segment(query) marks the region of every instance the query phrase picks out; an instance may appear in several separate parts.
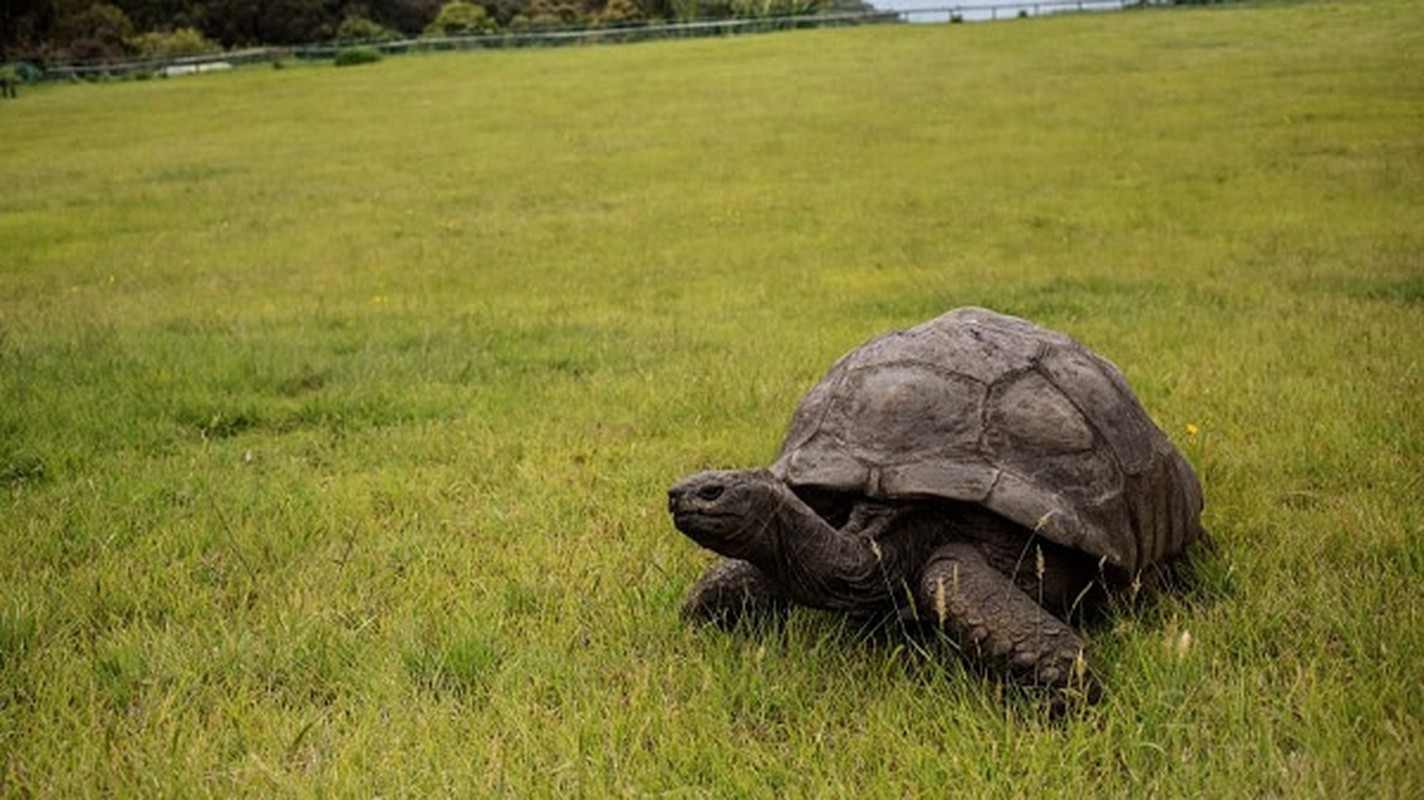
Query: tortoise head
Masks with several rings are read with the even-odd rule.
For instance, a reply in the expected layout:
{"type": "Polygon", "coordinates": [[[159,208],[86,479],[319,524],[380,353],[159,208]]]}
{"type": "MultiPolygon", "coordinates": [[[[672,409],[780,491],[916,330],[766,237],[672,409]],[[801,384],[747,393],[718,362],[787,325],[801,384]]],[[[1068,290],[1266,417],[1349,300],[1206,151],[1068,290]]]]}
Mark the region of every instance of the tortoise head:
{"type": "Polygon", "coordinates": [[[791,599],[814,607],[847,610],[881,602],[887,595],[888,579],[877,548],[868,545],[864,536],[842,534],[771,471],[755,470],[701,472],[684,479],[670,489],[668,505],[676,528],[698,544],[724,556],[749,562],[791,599]]]}
{"type": "Polygon", "coordinates": [[[767,524],[790,493],[783,483],[763,469],[700,472],[681,480],[668,490],[668,508],[677,529],[702,546],[732,557],[743,557],[748,551],[760,549],[768,544],[767,524]]]}

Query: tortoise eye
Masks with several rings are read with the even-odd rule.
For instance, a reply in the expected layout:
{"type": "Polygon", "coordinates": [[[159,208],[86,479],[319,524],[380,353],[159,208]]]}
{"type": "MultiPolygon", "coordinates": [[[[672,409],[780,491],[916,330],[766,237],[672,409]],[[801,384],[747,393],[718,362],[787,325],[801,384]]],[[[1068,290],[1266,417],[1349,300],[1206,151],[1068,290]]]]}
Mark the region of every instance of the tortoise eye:
{"type": "Polygon", "coordinates": [[[705,501],[715,501],[724,493],[724,487],[717,484],[703,486],[696,493],[699,499],[705,501]]]}

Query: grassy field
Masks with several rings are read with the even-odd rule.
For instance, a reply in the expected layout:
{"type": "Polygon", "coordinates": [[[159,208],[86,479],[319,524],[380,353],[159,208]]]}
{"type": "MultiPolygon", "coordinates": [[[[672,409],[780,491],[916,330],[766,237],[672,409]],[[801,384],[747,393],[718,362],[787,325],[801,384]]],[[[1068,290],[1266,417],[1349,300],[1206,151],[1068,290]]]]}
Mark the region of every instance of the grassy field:
{"type": "Polygon", "coordinates": [[[305,66],[146,82],[40,87],[0,107],[0,796],[423,796],[1420,797],[1424,787],[1424,4],[1376,0],[1090,15],[978,25],[876,27],[626,46],[408,57],[351,69],[305,66]],[[1195,592],[1159,599],[1091,630],[1110,692],[1104,703],[1055,722],[1028,700],[965,671],[947,649],[929,654],[808,610],[779,627],[728,634],[684,625],[676,607],[709,558],[671,529],[664,488],[695,468],[768,463],[797,399],[838,355],[874,334],[965,304],[989,305],[1070,332],[1117,362],[1202,475],[1219,552],[1203,560],[1195,592]]]}

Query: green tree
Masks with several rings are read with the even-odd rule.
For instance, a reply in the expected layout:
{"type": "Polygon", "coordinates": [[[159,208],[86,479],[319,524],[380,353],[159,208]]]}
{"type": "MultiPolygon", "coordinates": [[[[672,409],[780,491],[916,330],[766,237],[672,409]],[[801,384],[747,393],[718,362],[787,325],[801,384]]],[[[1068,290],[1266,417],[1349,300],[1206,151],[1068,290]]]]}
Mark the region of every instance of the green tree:
{"type": "Polygon", "coordinates": [[[197,27],[203,15],[205,3],[198,0],[108,0],[122,9],[132,21],[136,30],[144,32],[167,32],[197,27]]]}
{"type": "Polygon", "coordinates": [[[34,43],[43,38],[53,22],[53,6],[45,0],[6,0],[0,3],[0,61],[24,56],[34,43]]]}
{"type": "Polygon", "coordinates": [[[442,7],[434,20],[425,28],[423,35],[433,37],[447,37],[473,35],[492,32],[496,27],[495,21],[483,6],[460,0],[452,0],[442,7]]]}
{"type": "Polygon", "coordinates": [[[573,27],[587,21],[589,14],[576,0],[531,0],[528,4],[511,22],[511,26],[522,30],[544,30],[573,27]]]}
{"type": "Polygon", "coordinates": [[[359,16],[349,16],[337,27],[335,36],[336,40],[341,43],[394,41],[402,37],[399,32],[366,18],[359,16]]]}
{"type": "MultiPolygon", "coordinates": [[[[358,17],[411,36],[420,33],[435,17],[442,0],[0,0],[0,53],[5,59],[48,61],[71,58],[71,49],[89,57],[116,57],[123,54],[123,42],[138,32],[166,34],[191,28],[224,45],[291,44],[333,38],[345,18],[358,17]],[[109,9],[117,9],[131,22],[127,28],[110,25],[119,18],[109,9]]],[[[485,5],[490,12],[509,6],[507,16],[512,17],[523,0],[486,0],[485,5]]]]}
{"type": "Polygon", "coordinates": [[[134,26],[124,11],[117,6],[107,3],[96,3],[61,17],[55,24],[54,39],[61,45],[68,59],[83,61],[100,61],[120,58],[125,55],[126,43],[135,33],[134,26]]]}
{"type": "Polygon", "coordinates": [[[647,9],[636,0],[608,0],[605,6],[596,13],[593,19],[596,24],[609,27],[639,25],[647,24],[649,20],[647,9]]]}
{"type": "Polygon", "coordinates": [[[819,0],[732,0],[731,6],[735,15],[740,17],[757,18],[810,15],[825,10],[829,10],[832,3],[819,0]]]}
{"type": "Polygon", "coordinates": [[[204,36],[195,28],[187,27],[168,32],[150,31],[133,37],[128,40],[129,48],[141,56],[153,58],[167,58],[205,54],[221,51],[218,45],[204,36]]]}
{"type": "Polygon", "coordinates": [[[333,38],[340,16],[327,10],[325,0],[210,0],[203,7],[202,28],[205,34],[229,46],[241,45],[294,44],[323,40],[333,38]]]}
{"type": "Polygon", "coordinates": [[[441,5],[440,0],[367,0],[359,3],[344,3],[346,16],[360,16],[397,31],[406,36],[419,35],[436,16],[441,5]]]}

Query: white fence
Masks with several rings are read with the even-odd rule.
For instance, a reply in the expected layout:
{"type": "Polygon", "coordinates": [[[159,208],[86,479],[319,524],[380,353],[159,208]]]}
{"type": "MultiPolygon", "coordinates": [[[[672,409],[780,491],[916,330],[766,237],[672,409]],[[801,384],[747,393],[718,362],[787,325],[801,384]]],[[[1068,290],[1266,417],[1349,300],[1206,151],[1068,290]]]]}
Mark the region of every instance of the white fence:
{"type": "Polygon", "coordinates": [[[904,22],[921,23],[968,22],[993,21],[1053,14],[1116,10],[1152,4],[1143,0],[1045,0],[1039,3],[1028,0],[1016,0],[1012,2],[974,3],[947,3],[942,0],[891,0],[891,9],[904,22]]]}

